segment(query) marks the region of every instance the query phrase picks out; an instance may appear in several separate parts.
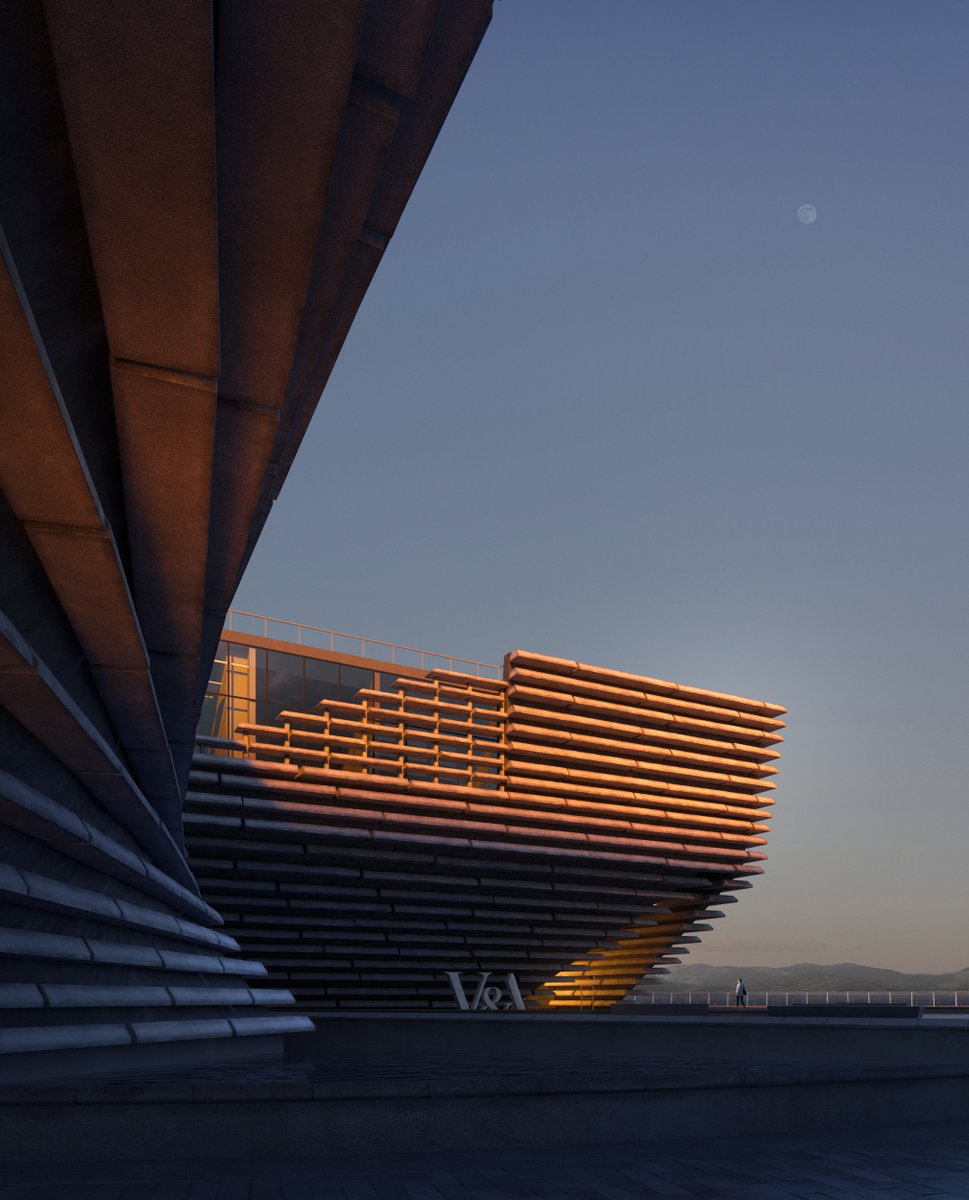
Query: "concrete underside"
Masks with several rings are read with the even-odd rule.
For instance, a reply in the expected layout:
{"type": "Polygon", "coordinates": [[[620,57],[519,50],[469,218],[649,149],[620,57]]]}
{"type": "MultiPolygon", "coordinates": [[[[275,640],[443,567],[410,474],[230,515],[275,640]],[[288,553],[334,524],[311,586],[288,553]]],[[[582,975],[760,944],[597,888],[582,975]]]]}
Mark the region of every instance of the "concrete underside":
{"type": "Polygon", "coordinates": [[[969,1022],[773,1020],[759,1016],[690,1018],[515,1016],[460,1016],[325,1017],[315,1033],[289,1039],[286,1066],[145,1074],[141,1079],[0,1090],[0,1159],[9,1162],[132,1161],[158,1159],[296,1157],[332,1154],[628,1142],[656,1138],[802,1131],[969,1118],[969,1022]]]}

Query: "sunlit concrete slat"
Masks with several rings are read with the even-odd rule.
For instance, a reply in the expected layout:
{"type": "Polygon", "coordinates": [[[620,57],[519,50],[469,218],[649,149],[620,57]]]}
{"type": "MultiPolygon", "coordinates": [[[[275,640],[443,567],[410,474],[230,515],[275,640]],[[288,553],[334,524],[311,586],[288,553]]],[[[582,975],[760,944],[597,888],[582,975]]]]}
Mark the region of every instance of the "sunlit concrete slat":
{"type": "Polygon", "coordinates": [[[219,374],[217,245],[216,240],[213,47],[212,8],[195,0],[169,0],[146,20],[140,7],[121,0],[47,0],[44,6],[111,351],[119,358],[212,377],[219,374]]]}
{"type": "Polygon", "coordinates": [[[562,703],[573,703],[588,699],[625,706],[651,708],[674,715],[692,716],[709,721],[727,723],[769,733],[783,727],[783,722],[771,715],[712,704],[662,693],[651,692],[647,688],[633,689],[625,679],[622,685],[604,683],[601,678],[591,681],[517,665],[517,656],[509,656],[510,666],[507,677],[513,690],[517,684],[554,690],[562,694],[562,703]]]}
{"type": "Polygon", "coordinates": [[[185,658],[187,666],[155,681],[171,744],[176,744],[176,769],[185,764],[199,662],[215,415],[215,383],[219,370],[217,242],[216,238],[214,92],[211,10],[190,0],[175,0],[148,22],[136,7],[113,0],[93,0],[80,8],[63,0],[51,0],[45,9],[114,368],[112,375],[133,566],[132,586],[149,652],[185,658]]]}
{"type": "Polygon", "coordinates": [[[788,711],[782,706],[725,693],[696,688],[630,673],[518,650],[508,656],[518,668],[534,669],[573,679],[580,689],[584,683],[603,684],[611,688],[630,688],[637,691],[715,706],[770,717],[779,717],[788,711]]]}
{"type": "Polygon", "coordinates": [[[633,703],[627,697],[624,701],[596,699],[586,694],[576,696],[563,690],[550,690],[546,682],[539,686],[532,683],[512,682],[509,686],[509,696],[529,719],[551,719],[581,715],[596,720],[643,728],[648,731],[665,730],[699,734],[711,739],[723,738],[729,745],[738,742],[759,748],[775,745],[784,739],[775,731],[782,726],[775,721],[769,730],[735,725],[723,720],[704,719],[633,703]]]}
{"type": "Polygon", "coordinates": [[[779,752],[769,748],[666,730],[658,730],[642,724],[623,723],[546,710],[524,708],[518,703],[519,717],[524,729],[536,739],[550,742],[587,740],[591,746],[598,740],[631,744],[654,745],[676,753],[698,756],[714,755],[725,756],[739,768],[754,769],[751,765],[767,763],[780,757],[779,752]]]}
{"type": "Polygon", "coordinates": [[[763,776],[777,774],[776,768],[761,768],[745,763],[737,764],[743,774],[738,774],[730,760],[711,756],[685,755],[641,745],[630,745],[604,739],[564,738],[553,744],[535,737],[530,727],[510,722],[507,733],[510,747],[517,753],[535,761],[584,762],[602,767],[604,773],[612,767],[619,771],[654,773],[703,782],[708,780],[742,789],[760,790],[773,786],[763,780],[763,776]]]}

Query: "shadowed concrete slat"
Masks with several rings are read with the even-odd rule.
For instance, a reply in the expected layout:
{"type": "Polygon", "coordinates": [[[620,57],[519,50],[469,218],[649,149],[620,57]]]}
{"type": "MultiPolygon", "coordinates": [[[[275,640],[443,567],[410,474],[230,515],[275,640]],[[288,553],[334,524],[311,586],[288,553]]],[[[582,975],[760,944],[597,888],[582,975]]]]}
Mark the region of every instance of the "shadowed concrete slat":
{"type": "Polygon", "coordinates": [[[428,44],[441,8],[441,0],[370,0],[357,54],[357,69],[362,76],[403,97],[413,98],[418,88],[428,44]]]}
{"type": "MultiPolygon", "coordinates": [[[[235,953],[239,948],[235,940],[221,932],[127,900],[117,900],[107,895],[6,864],[0,864],[0,891],[6,902],[68,914],[79,919],[95,919],[113,925],[154,932],[181,941],[193,942],[235,953]]],[[[59,834],[49,821],[47,831],[42,829],[39,814],[35,814],[35,831],[47,840],[56,840],[59,834]]],[[[98,844],[105,855],[109,848],[103,837],[98,844]]],[[[58,848],[69,847],[69,842],[58,841],[58,848]]],[[[204,914],[204,910],[195,904],[193,911],[204,914]]]]}
{"type": "Polygon", "coordinates": [[[114,361],[112,374],[133,564],[133,591],[152,662],[157,691],[179,771],[187,774],[195,716],[195,695],[202,631],[216,400],[215,381],[192,376],[160,378],[134,364],[114,361]]]}
{"type": "Polygon", "coordinates": [[[132,755],[132,763],[140,782],[171,831],[178,833],[179,796],[171,757],[151,678],[145,648],[115,541],[101,509],[61,397],[28,312],[4,243],[4,263],[0,268],[0,319],[6,332],[3,358],[0,364],[0,417],[6,435],[0,441],[0,487],[24,526],[86,654],[108,712],[132,755]]]}
{"type": "Polygon", "coordinates": [[[0,613],[0,703],[27,729],[44,739],[51,752],[73,771],[106,810],[126,825],[149,859],[162,864],[167,872],[191,889],[196,889],[194,878],[182,852],[181,837],[177,843],[115,753],[95,727],[2,613],[0,613]]]}

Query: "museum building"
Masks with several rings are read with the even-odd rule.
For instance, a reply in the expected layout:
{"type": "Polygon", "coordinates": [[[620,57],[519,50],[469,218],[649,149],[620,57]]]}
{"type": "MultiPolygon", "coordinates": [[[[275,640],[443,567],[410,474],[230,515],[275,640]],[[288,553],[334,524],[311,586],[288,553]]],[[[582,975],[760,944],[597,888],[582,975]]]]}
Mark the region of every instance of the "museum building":
{"type": "Polygon", "coordinates": [[[760,870],[783,708],[775,705],[523,651],[507,654],[501,668],[413,652],[423,667],[388,663],[389,644],[360,640],[359,655],[333,651],[326,631],[263,618],[263,635],[225,631],[203,709],[184,817],[187,848],[205,900],[220,912],[246,954],[267,965],[269,986],[287,988],[306,1013],[335,1008],[455,1008],[452,972],[464,978],[515,976],[527,1008],[606,1008],[655,979],[760,870]],[[316,637],[316,648],[264,635],[316,637]]]}

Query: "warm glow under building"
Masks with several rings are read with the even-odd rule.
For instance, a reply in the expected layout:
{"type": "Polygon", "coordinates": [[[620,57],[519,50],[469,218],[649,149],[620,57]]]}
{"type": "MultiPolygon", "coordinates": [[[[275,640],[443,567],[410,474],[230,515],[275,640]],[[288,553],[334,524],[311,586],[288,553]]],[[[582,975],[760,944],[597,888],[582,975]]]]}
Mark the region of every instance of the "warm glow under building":
{"type": "MultiPolygon", "coordinates": [[[[508,654],[501,669],[450,660],[438,666],[391,666],[385,645],[362,642],[359,654],[334,653],[323,631],[297,628],[320,649],[231,630],[224,633],[206,702],[185,808],[186,843],[204,895],[248,955],[267,965],[269,984],[288,987],[302,1009],[455,1007],[447,972],[514,974],[531,1006],[603,1007],[614,1004],[690,944],[760,869],[783,707],[522,651],[508,654]]],[[[287,623],[265,621],[264,633],[287,631],[287,623]]]]}

